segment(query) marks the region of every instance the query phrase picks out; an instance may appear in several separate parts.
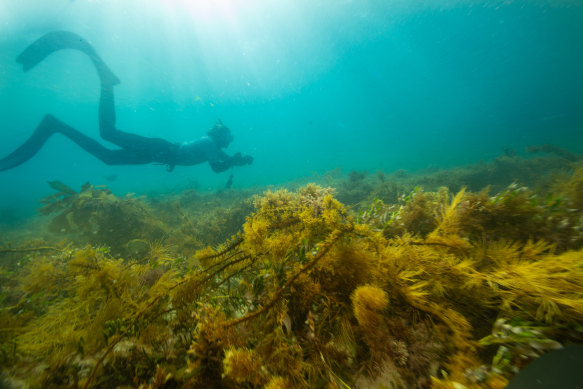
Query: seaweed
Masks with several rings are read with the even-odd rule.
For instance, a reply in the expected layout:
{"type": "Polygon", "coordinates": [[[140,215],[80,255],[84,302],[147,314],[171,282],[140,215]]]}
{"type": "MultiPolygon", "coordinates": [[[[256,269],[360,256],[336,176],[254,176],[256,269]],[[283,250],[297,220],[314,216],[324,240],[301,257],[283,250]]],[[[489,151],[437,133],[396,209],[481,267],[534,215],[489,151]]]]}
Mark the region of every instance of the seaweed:
{"type": "Polygon", "coordinates": [[[154,218],[144,202],[131,196],[120,198],[116,196],[108,189],[104,187],[95,187],[86,182],[78,193],[63,184],[52,182],[50,186],[60,192],[46,197],[40,201],[45,205],[38,210],[41,214],[46,215],[58,212],[49,225],[50,232],[71,238],[80,244],[106,245],[110,247],[115,254],[122,256],[131,254],[126,251],[126,244],[134,239],[159,240],[168,232],[166,226],[158,220],[154,218]]]}
{"type": "MultiPolygon", "coordinates": [[[[0,273],[0,339],[2,343],[0,363],[8,380],[23,380],[32,387],[166,387],[291,388],[313,387],[502,388],[525,364],[557,346],[583,342],[583,253],[579,199],[580,170],[555,185],[553,193],[541,193],[514,182],[493,195],[486,188],[475,193],[469,188],[427,190],[417,186],[403,191],[393,200],[374,197],[360,207],[345,207],[331,188],[308,184],[296,190],[269,190],[250,199],[224,192],[213,198],[191,190],[175,197],[143,199],[119,198],[106,189],[87,186],[77,193],[54,183],[59,195],[45,201],[58,214],[53,225],[68,225],[74,242],[54,246],[23,243],[0,254],[21,259],[3,264],[0,273]],[[137,224],[115,238],[104,231],[126,216],[137,224]]],[[[391,185],[396,176],[376,177],[377,185],[391,185]]],[[[360,186],[368,177],[355,173],[353,178],[360,186]]]]}

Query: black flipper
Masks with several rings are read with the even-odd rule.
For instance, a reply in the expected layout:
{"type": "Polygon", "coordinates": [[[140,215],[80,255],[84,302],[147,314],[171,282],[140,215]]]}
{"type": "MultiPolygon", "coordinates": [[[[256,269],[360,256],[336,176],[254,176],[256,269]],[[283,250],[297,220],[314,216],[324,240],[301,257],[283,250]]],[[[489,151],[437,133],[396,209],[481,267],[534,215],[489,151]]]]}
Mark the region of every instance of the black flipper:
{"type": "Polygon", "coordinates": [[[0,171],[8,170],[20,165],[34,156],[40,149],[48,139],[55,131],[54,131],[47,127],[45,119],[39,125],[31,137],[22,145],[6,157],[0,160],[0,171]]]}
{"type": "Polygon", "coordinates": [[[25,72],[33,68],[51,54],[56,51],[63,49],[73,49],[78,50],[88,55],[94,64],[97,70],[102,83],[111,86],[119,84],[120,81],[99,56],[92,46],[86,40],[74,33],[66,31],[54,31],[44,35],[30,45],[17,57],[16,61],[22,65],[25,72]]]}

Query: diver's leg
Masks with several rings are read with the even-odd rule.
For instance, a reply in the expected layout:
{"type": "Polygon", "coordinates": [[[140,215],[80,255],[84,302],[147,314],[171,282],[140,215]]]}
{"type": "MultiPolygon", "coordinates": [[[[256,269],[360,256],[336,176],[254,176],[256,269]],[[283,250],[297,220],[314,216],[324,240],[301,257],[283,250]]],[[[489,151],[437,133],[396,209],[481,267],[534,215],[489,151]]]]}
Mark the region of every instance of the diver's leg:
{"type": "Polygon", "coordinates": [[[144,151],[149,149],[153,138],[143,136],[122,131],[116,128],[116,117],[113,86],[101,84],[101,95],[99,105],[99,122],[100,136],[104,139],[120,147],[131,150],[144,151]]]}
{"type": "Polygon", "coordinates": [[[164,139],[147,137],[123,131],[116,128],[116,117],[113,86],[102,84],[99,106],[99,124],[100,134],[103,139],[129,151],[133,151],[139,154],[151,156],[152,160],[163,163],[171,157],[167,156],[174,153],[177,147],[176,145],[164,139]]]}
{"type": "Polygon", "coordinates": [[[99,108],[100,130],[105,134],[104,139],[116,137],[107,135],[115,130],[115,124],[116,118],[114,104],[113,86],[120,82],[88,42],[78,35],[67,31],[54,31],[44,35],[28,46],[17,58],[17,62],[21,63],[24,71],[30,70],[52,53],[62,49],[76,49],[86,54],[92,61],[98,73],[101,83],[101,98],[99,108]]]}
{"type": "Polygon", "coordinates": [[[86,151],[108,165],[137,164],[144,164],[152,162],[148,157],[130,151],[122,150],[109,150],[94,140],[75,129],[69,126],[51,115],[46,115],[30,138],[26,142],[5,158],[0,159],[0,171],[8,170],[22,164],[34,156],[42,147],[47,140],[55,133],[60,133],[72,140],[86,151]]]}
{"type": "Polygon", "coordinates": [[[116,128],[116,116],[115,107],[113,86],[105,84],[102,84],[98,115],[100,135],[103,139],[115,144],[120,147],[128,149],[143,149],[142,144],[150,138],[122,131],[116,128]]]}
{"type": "Polygon", "coordinates": [[[125,147],[131,143],[122,135],[118,133],[115,127],[116,117],[114,102],[113,86],[119,83],[119,79],[111,71],[89,43],[76,34],[66,31],[54,31],[44,35],[30,45],[18,56],[17,61],[22,64],[24,72],[30,70],[52,53],[62,49],[76,49],[86,54],[92,61],[98,73],[101,83],[101,97],[99,105],[99,115],[100,131],[103,138],[121,147],[125,147]]]}
{"type": "Polygon", "coordinates": [[[121,150],[110,150],[106,148],[98,142],[68,125],[51,115],[47,115],[43,121],[47,123],[54,131],[62,134],[74,142],[86,151],[103,162],[108,165],[146,164],[153,162],[150,156],[123,149],[121,150]]]}
{"type": "Polygon", "coordinates": [[[88,42],[78,35],[67,31],[55,31],[46,34],[31,44],[17,57],[16,61],[22,64],[24,71],[28,71],[44,60],[48,56],[54,52],[63,49],[73,49],[78,50],[86,54],[91,60],[95,66],[101,81],[101,82],[112,86],[120,83],[120,81],[99,56],[95,50],[88,42]]]}
{"type": "Polygon", "coordinates": [[[23,65],[23,69],[27,71],[34,67],[52,53],[61,49],[76,49],[89,56],[97,70],[101,83],[101,96],[99,106],[99,127],[102,138],[117,145],[122,148],[133,151],[138,155],[150,155],[154,158],[161,153],[167,153],[167,150],[172,150],[176,147],[169,142],[162,139],[145,137],[121,131],[116,128],[116,118],[113,87],[120,82],[99,56],[90,44],[77,34],[65,31],[56,31],[46,34],[30,45],[24,51],[16,60],[23,65]]]}
{"type": "Polygon", "coordinates": [[[116,128],[116,117],[113,87],[111,86],[101,84],[101,93],[99,107],[98,117],[100,134],[103,139],[113,143],[123,148],[125,145],[117,143],[124,140],[120,139],[119,132],[116,128]]]}

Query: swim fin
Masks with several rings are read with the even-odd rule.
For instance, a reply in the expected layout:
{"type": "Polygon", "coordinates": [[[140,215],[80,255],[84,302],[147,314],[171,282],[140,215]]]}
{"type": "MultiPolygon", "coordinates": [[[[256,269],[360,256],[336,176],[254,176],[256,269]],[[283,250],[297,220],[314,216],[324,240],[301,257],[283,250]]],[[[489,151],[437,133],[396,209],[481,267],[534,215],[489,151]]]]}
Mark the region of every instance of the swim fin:
{"type": "Polygon", "coordinates": [[[119,84],[120,81],[99,56],[95,50],[85,39],[74,33],[66,31],[54,31],[44,35],[31,44],[17,57],[16,61],[21,64],[25,72],[33,68],[54,52],[63,49],[74,49],[82,52],[89,56],[96,68],[102,84],[113,86],[119,84]]]}
{"type": "Polygon", "coordinates": [[[49,115],[44,118],[30,138],[22,145],[10,154],[4,158],[0,159],[0,172],[11,169],[22,164],[31,158],[40,150],[43,145],[55,131],[53,124],[53,118],[49,115]]]}

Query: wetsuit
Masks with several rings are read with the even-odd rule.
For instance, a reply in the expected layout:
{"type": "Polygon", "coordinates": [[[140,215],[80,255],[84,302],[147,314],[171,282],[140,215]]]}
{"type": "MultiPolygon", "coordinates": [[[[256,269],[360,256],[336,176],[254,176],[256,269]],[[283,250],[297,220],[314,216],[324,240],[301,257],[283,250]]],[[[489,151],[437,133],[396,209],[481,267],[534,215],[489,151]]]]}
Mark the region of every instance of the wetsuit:
{"type": "Polygon", "coordinates": [[[95,66],[101,82],[101,94],[99,106],[99,127],[101,137],[121,148],[114,150],[108,149],[96,141],[51,115],[46,115],[30,138],[22,145],[6,157],[0,160],[0,171],[11,169],[33,157],[53,134],[60,133],[106,164],[111,165],[128,165],[157,163],[166,165],[170,172],[177,164],[187,166],[208,162],[215,173],[224,171],[233,166],[240,166],[251,163],[253,159],[249,156],[243,157],[238,153],[233,156],[227,156],[211,137],[205,137],[193,142],[182,144],[172,143],[163,139],[146,137],[122,131],[116,128],[116,118],[113,87],[118,84],[119,80],[101,59],[90,44],[74,33],[63,31],[57,31],[46,34],[28,47],[17,59],[23,66],[23,71],[28,71],[53,52],[62,49],[75,49],[87,54],[95,66]]]}

